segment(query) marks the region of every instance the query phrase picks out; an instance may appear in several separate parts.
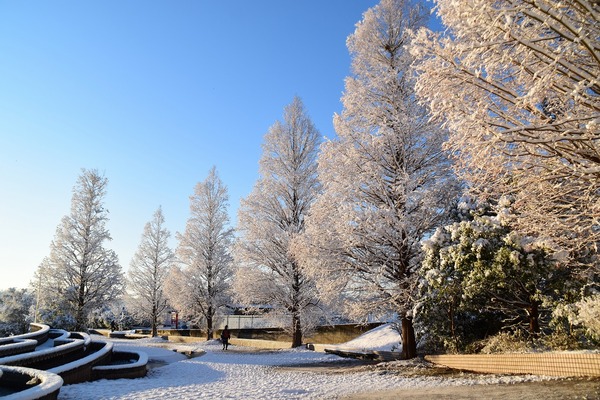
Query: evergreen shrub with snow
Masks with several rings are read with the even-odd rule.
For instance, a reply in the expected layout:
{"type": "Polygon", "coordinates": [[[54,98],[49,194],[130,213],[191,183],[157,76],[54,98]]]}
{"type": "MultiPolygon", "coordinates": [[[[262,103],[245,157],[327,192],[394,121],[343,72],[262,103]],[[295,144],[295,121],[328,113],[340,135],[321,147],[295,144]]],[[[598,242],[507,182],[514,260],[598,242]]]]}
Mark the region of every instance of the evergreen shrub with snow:
{"type": "Polygon", "coordinates": [[[552,258],[551,251],[543,241],[521,236],[510,228],[513,215],[509,198],[503,198],[493,207],[486,205],[473,206],[466,202],[459,204],[459,221],[438,229],[423,245],[424,257],[419,284],[420,298],[415,311],[421,329],[429,333],[429,347],[435,350],[454,351],[481,351],[484,347],[493,348],[497,346],[479,341],[502,332],[511,333],[513,342],[519,334],[531,340],[552,332],[550,324],[552,313],[556,306],[565,302],[564,297],[576,292],[576,283],[570,277],[568,269],[552,258]]]}

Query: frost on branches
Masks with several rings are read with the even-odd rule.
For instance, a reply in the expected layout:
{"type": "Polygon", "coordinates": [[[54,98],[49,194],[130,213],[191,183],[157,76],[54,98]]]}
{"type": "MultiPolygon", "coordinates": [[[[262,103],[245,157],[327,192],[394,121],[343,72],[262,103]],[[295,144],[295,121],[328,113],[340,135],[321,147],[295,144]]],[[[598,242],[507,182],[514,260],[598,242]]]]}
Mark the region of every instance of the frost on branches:
{"type": "Polygon", "coordinates": [[[514,332],[520,328],[535,336],[543,331],[547,332],[553,309],[561,302],[577,293],[578,288],[570,281],[569,270],[551,258],[544,243],[517,234],[509,227],[514,218],[510,201],[505,198],[492,210],[486,204],[463,213],[463,220],[436,230],[435,234],[423,244],[425,255],[419,279],[420,299],[416,308],[418,324],[428,335],[429,341],[433,348],[455,351],[462,350],[470,343],[496,333],[501,330],[514,332]]]}
{"type": "Polygon", "coordinates": [[[233,229],[229,227],[228,206],[228,192],[213,166],[205,181],[198,183],[195,187],[194,193],[190,198],[190,214],[184,233],[176,235],[179,242],[176,253],[180,266],[172,269],[167,281],[167,293],[170,304],[176,308],[184,318],[188,318],[194,324],[206,324],[208,341],[213,339],[214,325],[222,309],[228,304],[229,298],[228,294],[229,284],[232,274],[232,263],[231,248],[233,237],[233,229]]]}
{"type": "Polygon", "coordinates": [[[128,305],[132,312],[143,320],[150,321],[153,338],[157,335],[157,327],[160,317],[167,307],[167,300],[164,285],[171,266],[174,260],[174,254],[168,244],[170,233],[165,227],[165,220],[160,206],[154,214],[153,219],[145,225],[140,244],[130,264],[127,289],[128,295],[128,305]]]}
{"type": "Polygon", "coordinates": [[[289,315],[291,322],[288,329],[292,336],[292,347],[301,346],[303,333],[315,323],[314,317],[321,312],[313,281],[305,274],[296,258],[290,253],[290,242],[304,230],[304,220],[319,189],[316,170],[316,160],[319,141],[319,133],[306,113],[301,100],[297,97],[285,109],[283,122],[277,121],[269,130],[264,139],[262,156],[260,160],[260,177],[249,196],[242,200],[238,216],[238,229],[240,236],[236,249],[236,262],[238,266],[234,289],[236,298],[245,305],[267,304],[274,307],[274,312],[289,315]]]}
{"type": "MultiPolygon", "coordinates": [[[[600,2],[584,0],[552,1],[548,0],[436,0],[438,14],[448,30],[443,34],[421,29],[414,39],[413,54],[420,59],[417,93],[429,102],[434,116],[444,121],[451,134],[447,147],[457,155],[458,169],[478,195],[498,198],[503,194],[513,194],[518,214],[517,227],[528,235],[553,238],[554,246],[570,254],[573,265],[598,266],[598,244],[600,240],[600,53],[600,2]]],[[[594,280],[593,274],[585,279],[594,280]]]]}
{"type": "Polygon", "coordinates": [[[29,324],[34,321],[35,317],[33,315],[35,299],[31,293],[25,289],[10,288],[5,290],[0,290],[0,337],[7,337],[13,335],[17,335],[25,333],[29,331],[29,324]]]}
{"type": "Polygon", "coordinates": [[[576,324],[584,326],[588,334],[597,341],[600,342],[600,294],[595,294],[595,295],[587,297],[576,303],[577,311],[577,317],[572,322],[576,324]]]}
{"type": "Polygon", "coordinates": [[[36,272],[35,280],[39,298],[42,321],[56,327],[72,330],[84,330],[92,311],[101,307],[119,297],[123,290],[123,274],[115,252],[104,247],[105,242],[112,239],[105,226],[109,212],[104,208],[103,201],[106,191],[107,179],[99,175],[98,171],[84,169],[73,189],[70,214],[64,217],[57,229],[50,247],[50,255],[44,259],[36,272]]]}
{"type": "Polygon", "coordinates": [[[415,102],[414,79],[409,70],[413,59],[406,50],[411,41],[407,30],[419,28],[425,20],[425,10],[409,1],[385,0],[368,10],[347,43],[352,59],[352,75],[346,79],[342,114],[335,116],[334,123],[338,138],[323,144],[319,162],[319,177],[323,185],[323,193],[312,208],[304,237],[296,244],[295,249],[318,280],[324,298],[342,292],[347,311],[355,318],[396,314],[401,317],[403,328],[403,351],[408,358],[416,354],[411,312],[411,301],[419,260],[421,239],[446,220],[446,212],[457,192],[457,186],[441,148],[445,135],[438,125],[429,122],[426,109],[415,102]]]}

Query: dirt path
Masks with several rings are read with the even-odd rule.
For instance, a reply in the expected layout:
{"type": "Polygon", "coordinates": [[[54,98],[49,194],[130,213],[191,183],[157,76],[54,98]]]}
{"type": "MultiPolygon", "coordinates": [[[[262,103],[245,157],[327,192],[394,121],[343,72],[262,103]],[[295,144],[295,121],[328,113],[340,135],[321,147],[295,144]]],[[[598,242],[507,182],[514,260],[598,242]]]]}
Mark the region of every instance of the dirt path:
{"type": "MultiPolygon", "coordinates": [[[[487,384],[456,386],[440,386],[432,388],[405,388],[356,394],[341,398],[345,400],[393,400],[397,399],[474,400],[487,399],[506,400],[561,400],[565,399],[594,400],[600,400],[600,379],[563,379],[507,384],[487,384]]],[[[416,378],[426,376],[432,376],[454,378],[461,376],[466,377],[470,376],[451,369],[432,365],[424,361],[382,363],[362,360],[348,359],[342,361],[320,362],[288,365],[275,367],[279,370],[314,372],[326,374],[349,374],[367,371],[378,371],[416,378]]],[[[258,350],[254,348],[233,347],[230,352],[267,353],[274,350],[258,350]]],[[[168,348],[185,354],[192,346],[168,344],[160,347],[168,348]]]]}
{"type": "Polygon", "coordinates": [[[370,400],[417,399],[454,400],[458,399],[465,400],[493,399],[504,400],[538,400],[587,399],[585,400],[600,399],[600,380],[576,379],[565,379],[556,381],[531,382],[519,383],[510,385],[502,384],[467,386],[453,386],[422,389],[403,389],[357,394],[343,398],[347,400],[370,400]]]}
{"type": "MultiPolygon", "coordinates": [[[[394,400],[398,399],[473,400],[487,399],[508,400],[557,400],[568,399],[591,400],[600,400],[600,379],[574,378],[561,379],[507,384],[487,384],[452,386],[440,386],[432,388],[401,388],[392,390],[374,391],[341,397],[345,400],[394,400]]],[[[348,374],[369,371],[378,371],[416,378],[427,376],[447,377],[455,379],[460,378],[471,378],[478,374],[466,373],[417,361],[410,363],[403,362],[381,363],[361,361],[348,359],[344,361],[282,366],[277,368],[284,370],[307,371],[328,374],[348,374]]]]}

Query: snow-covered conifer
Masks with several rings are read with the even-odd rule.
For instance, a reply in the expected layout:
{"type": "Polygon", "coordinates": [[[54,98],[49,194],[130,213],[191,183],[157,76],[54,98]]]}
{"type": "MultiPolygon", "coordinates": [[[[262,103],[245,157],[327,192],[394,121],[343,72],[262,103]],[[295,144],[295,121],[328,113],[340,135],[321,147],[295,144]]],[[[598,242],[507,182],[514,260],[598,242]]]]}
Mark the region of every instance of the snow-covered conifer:
{"type": "Polygon", "coordinates": [[[183,234],[177,233],[178,246],[175,253],[180,266],[173,268],[167,280],[167,293],[169,301],[182,315],[197,324],[206,324],[208,340],[213,339],[215,319],[228,301],[229,282],[232,275],[232,265],[231,246],[233,238],[233,230],[229,225],[228,206],[229,197],[227,188],[221,180],[214,166],[204,181],[197,184],[190,199],[190,215],[183,234]]]}
{"type": "Polygon", "coordinates": [[[174,254],[168,244],[170,233],[165,226],[165,220],[160,206],[154,214],[153,219],[145,225],[140,244],[130,264],[128,275],[127,289],[128,295],[128,306],[133,313],[143,319],[150,321],[153,337],[157,335],[157,326],[159,318],[168,306],[164,286],[169,270],[174,260],[174,254]]]}
{"type": "Polygon", "coordinates": [[[411,1],[383,0],[380,4],[368,10],[347,43],[352,59],[352,75],[346,79],[342,114],[335,116],[334,122],[338,138],[324,143],[319,160],[319,177],[323,185],[323,193],[315,203],[307,220],[306,235],[294,246],[296,251],[318,279],[323,296],[329,297],[342,293],[350,315],[358,317],[399,315],[402,321],[404,354],[408,357],[415,357],[416,349],[411,313],[415,271],[419,266],[420,240],[446,219],[446,211],[456,196],[457,186],[441,148],[445,135],[439,126],[428,121],[427,109],[419,105],[414,96],[414,80],[410,67],[413,60],[407,49],[410,44],[409,29],[416,29],[424,23],[426,15],[423,7],[411,1]]]}
{"type": "Polygon", "coordinates": [[[73,190],[70,214],[64,217],[58,227],[53,241],[50,246],[50,254],[42,263],[36,273],[36,290],[39,290],[40,310],[49,320],[44,321],[56,325],[58,320],[68,325],[70,320],[73,326],[60,326],[67,329],[81,330],[85,328],[91,311],[121,296],[123,288],[123,274],[115,252],[104,247],[104,243],[112,239],[105,225],[108,218],[108,213],[103,204],[108,180],[97,171],[83,169],[73,190]]]}
{"type": "Polygon", "coordinates": [[[235,295],[243,304],[269,304],[277,312],[283,312],[291,317],[290,330],[294,347],[301,345],[303,332],[318,309],[318,303],[313,282],[306,276],[297,260],[290,252],[290,242],[304,230],[304,219],[319,189],[316,170],[316,159],[320,138],[317,130],[308,116],[300,99],[296,97],[285,109],[283,122],[276,122],[265,136],[260,164],[260,177],[249,196],[242,201],[238,216],[239,220],[238,227],[240,238],[236,247],[236,260],[238,267],[235,283],[235,295]]]}

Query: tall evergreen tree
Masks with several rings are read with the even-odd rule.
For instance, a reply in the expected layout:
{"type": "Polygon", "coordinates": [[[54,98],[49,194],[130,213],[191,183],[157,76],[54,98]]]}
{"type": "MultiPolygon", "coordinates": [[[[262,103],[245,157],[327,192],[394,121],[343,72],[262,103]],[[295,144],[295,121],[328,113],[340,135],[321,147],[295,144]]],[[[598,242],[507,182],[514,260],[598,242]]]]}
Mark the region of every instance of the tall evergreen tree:
{"type": "Polygon", "coordinates": [[[283,122],[277,122],[268,130],[263,143],[263,154],[260,161],[260,177],[249,196],[242,201],[238,216],[239,220],[238,227],[240,238],[237,245],[236,260],[239,267],[236,277],[235,291],[239,300],[247,304],[267,304],[291,317],[290,331],[294,347],[302,345],[303,324],[309,323],[318,303],[312,280],[307,277],[297,260],[290,252],[291,241],[304,230],[304,219],[319,189],[316,170],[316,160],[319,142],[319,133],[308,116],[300,99],[296,97],[285,109],[283,122]]]}
{"type": "Polygon", "coordinates": [[[63,327],[78,330],[84,330],[91,311],[121,295],[123,288],[123,274],[115,252],[104,247],[105,243],[112,239],[105,225],[109,215],[103,204],[108,180],[97,171],[83,169],[73,189],[70,214],[64,217],[57,229],[50,247],[50,254],[38,268],[37,277],[40,302],[44,310],[43,314],[48,318],[60,317],[63,323],[73,325],[63,327]]]}
{"type": "Polygon", "coordinates": [[[412,321],[412,297],[420,255],[419,241],[443,221],[457,188],[441,147],[444,137],[443,130],[428,121],[427,110],[417,103],[414,96],[414,76],[410,73],[411,57],[407,50],[410,40],[409,30],[421,26],[425,20],[424,8],[407,0],[383,0],[380,4],[368,10],[347,42],[352,58],[352,75],[346,79],[346,90],[342,100],[344,110],[333,119],[338,138],[324,144],[319,160],[319,176],[323,185],[323,193],[316,202],[307,221],[306,233],[296,248],[320,282],[320,289],[326,296],[343,293],[347,311],[356,318],[366,318],[373,315],[386,316],[397,314],[402,321],[403,351],[406,358],[415,356],[416,346],[412,321]]]}
{"type": "Polygon", "coordinates": [[[205,181],[198,183],[193,194],[190,198],[190,214],[184,233],[176,235],[179,243],[175,253],[182,268],[174,268],[168,280],[167,287],[169,302],[194,323],[206,323],[208,340],[213,339],[215,319],[222,308],[227,304],[229,283],[232,275],[232,257],[230,252],[233,238],[233,229],[229,227],[228,206],[228,192],[218,175],[214,166],[205,181]]]}
{"type": "Polygon", "coordinates": [[[168,244],[170,233],[165,226],[165,220],[160,206],[154,214],[153,219],[145,225],[144,230],[140,244],[131,262],[128,274],[128,284],[127,289],[130,296],[129,300],[131,311],[145,319],[149,320],[151,324],[152,336],[157,336],[157,327],[160,315],[165,311],[168,305],[164,286],[167,275],[174,260],[174,254],[168,244]]]}

